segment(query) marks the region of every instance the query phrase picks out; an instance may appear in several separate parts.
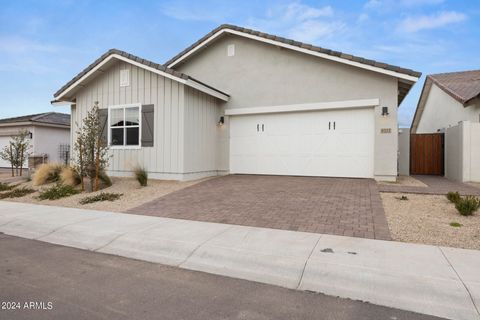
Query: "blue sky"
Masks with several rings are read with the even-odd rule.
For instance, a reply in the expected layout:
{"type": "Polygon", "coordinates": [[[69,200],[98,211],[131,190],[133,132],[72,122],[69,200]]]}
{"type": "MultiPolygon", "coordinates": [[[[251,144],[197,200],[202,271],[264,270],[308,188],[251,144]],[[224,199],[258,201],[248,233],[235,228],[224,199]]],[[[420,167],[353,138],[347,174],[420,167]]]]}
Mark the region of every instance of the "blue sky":
{"type": "MultiPolygon", "coordinates": [[[[480,1],[428,0],[362,0],[340,1],[174,1],[97,1],[68,0],[58,1],[0,0],[0,118],[18,115],[50,111],[68,112],[68,108],[51,107],[49,103],[55,91],[108,49],[116,47],[161,64],[223,22],[236,24],[364,57],[417,70],[427,74],[480,68],[480,1]]],[[[409,126],[424,80],[423,76],[400,107],[399,121],[402,126],[409,126]]]]}

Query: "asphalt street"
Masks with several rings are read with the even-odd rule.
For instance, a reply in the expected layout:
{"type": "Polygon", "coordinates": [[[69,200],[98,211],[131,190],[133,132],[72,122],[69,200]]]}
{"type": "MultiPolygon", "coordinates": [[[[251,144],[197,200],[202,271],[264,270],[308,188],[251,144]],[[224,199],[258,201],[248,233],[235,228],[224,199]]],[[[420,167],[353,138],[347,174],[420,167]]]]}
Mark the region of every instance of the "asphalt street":
{"type": "Polygon", "coordinates": [[[417,320],[439,318],[320,294],[298,291],[242,280],[219,276],[82,250],[0,234],[0,319],[192,319],[289,319],[334,319],[338,320],[357,319],[417,320]]]}

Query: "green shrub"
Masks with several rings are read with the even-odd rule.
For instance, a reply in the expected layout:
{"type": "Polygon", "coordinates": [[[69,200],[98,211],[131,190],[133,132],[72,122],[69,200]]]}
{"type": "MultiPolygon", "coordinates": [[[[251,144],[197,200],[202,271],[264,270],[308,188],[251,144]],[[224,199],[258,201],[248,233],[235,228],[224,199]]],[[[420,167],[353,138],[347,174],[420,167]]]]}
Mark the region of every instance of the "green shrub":
{"type": "Polygon", "coordinates": [[[16,186],[12,185],[7,184],[9,183],[4,183],[0,182],[0,191],[6,191],[11,190],[16,186]]]}
{"type": "Polygon", "coordinates": [[[38,197],[41,200],[55,200],[73,195],[78,193],[80,192],[73,187],[69,185],[66,185],[58,184],[56,185],[51,187],[45,190],[41,191],[38,197]]]}
{"type": "Polygon", "coordinates": [[[147,171],[143,168],[139,167],[137,167],[134,172],[135,176],[137,180],[140,184],[142,186],[147,186],[148,179],[148,175],[147,171]]]}
{"type": "Polygon", "coordinates": [[[28,194],[34,193],[35,191],[35,190],[30,188],[24,187],[16,189],[7,192],[0,194],[0,199],[13,198],[17,198],[22,197],[28,194]]]}
{"type": "Polygon", "coordinates": [[[457,222],[452,222],[451,221],[450,226],[455,227],[460,227],[463,225],[457,222]]]}
{"type": "Polygon", "coordinates": [[[448,192],[446,196],[449,201],[455,204],[458,203],[458,202],[461,198],[460,194],[457,192],[448,192]]]}
{"type": "Polygon", "coordinates": [[[114,201],[120,198],[123,194],[117,193],[109,193],[103,192],[96,195],[86,197],[80,200],[79,203],[83,205],[96,202],[105,201],[114,201]]]}
{"type": "Polygon", "coordinates": [[[477,198],[473,196],[464,196],[466,197],[461,197],[455,205],[456,208],[461,215],[465,216],[469,216],[471,215],[480,208],[480,199],[477,198]]]}

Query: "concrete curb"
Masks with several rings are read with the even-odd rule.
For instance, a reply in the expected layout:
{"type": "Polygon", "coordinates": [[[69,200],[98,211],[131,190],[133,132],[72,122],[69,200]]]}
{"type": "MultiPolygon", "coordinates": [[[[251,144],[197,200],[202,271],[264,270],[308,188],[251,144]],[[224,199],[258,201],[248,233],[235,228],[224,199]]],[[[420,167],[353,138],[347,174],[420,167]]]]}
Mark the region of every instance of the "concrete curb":
{"type": "Polygon", "coordinates": [[[94,251],[111,254],[195,270],[302,290],[308,290],[436,316],[457,319],[480,319],[477,308],[480,304],[480,251],[449,248],[385,241],[221,224],[58,207],[0,201],[0,232],[11,235],[94,251]]]}

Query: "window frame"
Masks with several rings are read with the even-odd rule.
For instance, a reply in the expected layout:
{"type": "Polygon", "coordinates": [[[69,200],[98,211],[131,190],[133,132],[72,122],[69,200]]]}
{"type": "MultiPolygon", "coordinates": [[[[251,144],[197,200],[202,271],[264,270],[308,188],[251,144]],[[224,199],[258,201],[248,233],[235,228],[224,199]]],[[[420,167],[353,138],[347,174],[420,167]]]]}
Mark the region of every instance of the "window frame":
{"type": "Polygon", "coordinates": [[[134,104],[129,104],[113,105],[108,107],[108,115],[107,119],[108,131],[108,145],[110,149],[141,149],[142,133],[142,107],[141,103],[132,103],[134,104]],[[123,120],[125,124],[125,109],[132,107],[138,107],[139,113],[139,122],[138,126],[129,126],[125,126],[115,127],[111,125],[111,110],[116,109],[123,109],[123,120]],[[139,138],[138,145],[125,145],[126,141],[126,136],[127,128],[136,128],[138,127],[139,131],[139,138]],[[122,128],[124,133],[124,145],[111,145],[112,132],[111,134],[113,128],[122,128]]]}

